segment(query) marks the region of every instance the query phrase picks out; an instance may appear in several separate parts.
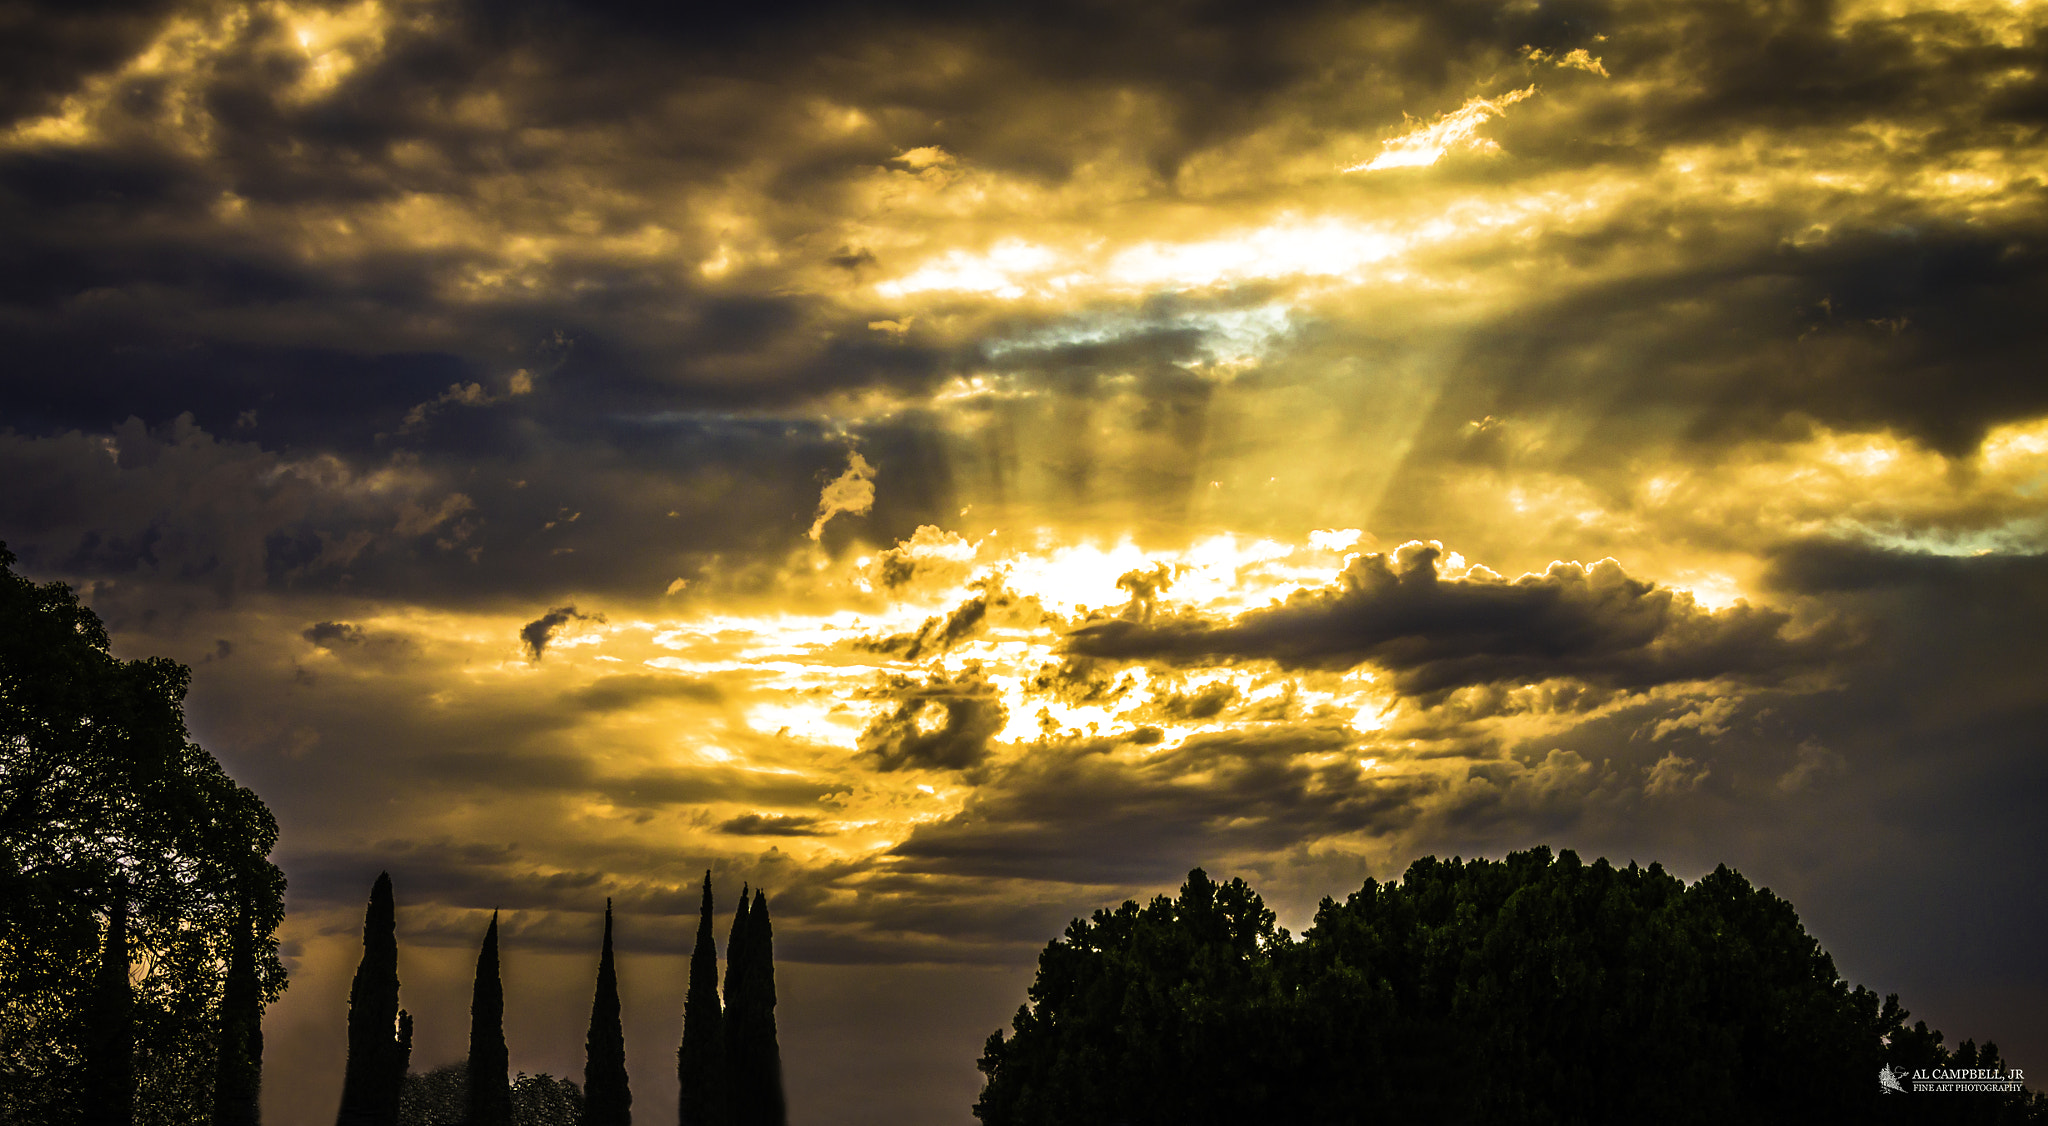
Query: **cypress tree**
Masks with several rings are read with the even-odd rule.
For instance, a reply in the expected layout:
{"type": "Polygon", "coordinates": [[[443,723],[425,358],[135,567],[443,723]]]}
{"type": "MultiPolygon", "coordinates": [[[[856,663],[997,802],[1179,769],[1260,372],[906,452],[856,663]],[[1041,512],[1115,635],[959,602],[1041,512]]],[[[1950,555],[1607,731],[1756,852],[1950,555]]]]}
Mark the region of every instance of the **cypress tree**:
{"type": "Polygon", "coordinates": [[[263,1040],[261,1027],[262,990],[255,966],[255,923],[249,897],[245,894],[241,898],[231,945],[223,994],[211,1126],[258,1126],[263,1040]]]}
{"type": "Polygon", "coordinates": [[[773,974],[772,930],[764,891],[756,889],[745,930],[745,956],[741,963],[741,1004],[745,1013],[741,1025],[745,1039],[733,1077],[736,1126],[787,1126],[787,1117],[774,1012],[776,996],[773,974]]]}
{"type": "Polygon", "coordinates": [[[500,972],[498,914],[494,911],[480,950],[473,993],[471,1034],[467,1071],[467,1126],[512,1126],[509,1059],[503,1031],[504,999],[500,972]]]}
{"type": "Polygon", "coordinates": [[[410,1055],[411,1018],[399,1009],[394,899],[389,874],[381,872],[371,891],[364,924],[364,954],[351,987],[346,1068],[337,1126],[396,1126],[399,1094],[410,1055]]]}
{"type": "Polygon", "coordinates": [[[117,876],[111,884],[107,927],[89,1008],[84,1053],[85,1102],[83,1120],[86,1126],[131,1126],[133,1121],[135,1085],[133,1061],[134,1040],[132,991],[129,979],[128,934],[128,889],[125,879],[117,876]]]}
{"type": "Polygon", "coordinates": [[[607,899],[604,933],[596,990],[587,1042],[583,1126],[631,1126],[631,1097],[626,1069],[620,1006],[613,954],[611,901],[607,899]]]}
{"type": "Polygon", "coordinates": [[[746,1120],[739,1077],[743,1074],[745,1033],[748,1010],[744,1003],[746,987],[743,971],[748,950],[746,932],[751,910],[748,884],[744,884],[729,931],[723,994],[724,1006],[722,1025],[725,1061],[725,1083],[728,1120],[736,1125],[746,1120]]]}
{"type": "Polygon", "coordinates": [[[718,990],[718,963],[714,929],[714,906],[710,875],[707,869],[703,887],[699,925],[694,946],[684,1010],[682,1039],[678,1054],[679,1102],[679,1126],[729,1126],[726,1096],[726,1062],[721,1005],[718,990]]]}

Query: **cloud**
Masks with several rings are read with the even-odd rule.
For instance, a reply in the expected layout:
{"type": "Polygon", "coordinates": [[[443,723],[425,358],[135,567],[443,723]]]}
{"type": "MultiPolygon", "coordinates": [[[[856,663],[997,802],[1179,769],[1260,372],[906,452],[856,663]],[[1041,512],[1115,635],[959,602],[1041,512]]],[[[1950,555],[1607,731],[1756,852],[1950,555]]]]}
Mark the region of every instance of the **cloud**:
{"type": "Polygon", "coordinates": [[[585,614],[578,611],[574,605],[551,608],[547,613],[522,627],[519,632],[520,638],[529,655],[531,661],[538,662],[551,642],[563,626],[573,621],[588,621],[602,623],[606,620],[602,614],[585,614]]]}
{"type": "Polygon", "coordinates": [[[1457,577],[1440,576],[1441,546],[1412,542],[1391,555],[1376,553],[1356,556],[1331,587],[1298,591],[1279,606],[1246,612],[1227,624],[1189,618],[1155,622],[1110,621],[1085,625],[1068,634],[1064,646],[1076,655],[1124,660],[1161,659],[1175,663],[1272,659],[1283,667],[1339,669],[1369,663],[1392,672],[1401,691],[1412,694],[1440,693],[1463,686],[1569,677],[1601,685],[1631,688],[1724,677],[1771,682],[1822,662],[1842,640],[1838,633],[1793,634],[1788,613],[1742,605],[1714,614],[1697,606],[1688,595],[1631,578],[1611,559],[1588,566],[1566,563],[1509,582],[1476,567],[1457,577]]]}
{"type": "MultiPolygon", "coordinates": [[[[1225,857],[1297,912],[1425,851],[1495,854],[1536,840],[1708,869],[1724,859],[1791,896],[1874,981],[1954,974],[1944,1005],[1983,991],[1966,966],[2025,966],[2041,896],[2039,748],[2047,385],[2040,377],[2048,72],[2027,5],[1424,2],[959,7],[914,0],[701,10],[622,1],[322,5],[15,5],[0,45],[0,531],[36,578],[77,582],[123,647],[193,664],[193,733],[279,813],[295,902],[354,912],[381,855],[412,873],[419,935],[473,949],[475,906],[528,904],[533,943],[584,944],[605,887],[684,934],[703,867],[773,886],[789,949],[822,961],[1028,962],[1067,919],[1225,857]],[[873,552],[802,551],[852,512],[873,552]],[[1451,542],[1515,580],[1388,545],[1451,542]],[[1927,920],[1983,920],[1958,942],[1927,920]]],[[[329,1032],[347,976],[293,990],[329,1032]]],[[[2038,1002],[2039,973],[1999,992],[2038,1002]]]]}
{"type": "Polygon", "coordinates": [[[909,769],[963,770],[979,765],[989,752],[991,742],[1007,721],[1007,712],[998,694],[978,666],[969,666],[956,676],[934,671],[923,683],[904,676],[888,676],[872,694],[886,702],[883,709],[861,731],[856,745],[882,772],[909,769]]]}
{"type": "Polygon", "coordinates": [[[995,772],[957,816],[919,828],[891,853],[912,870],[984,878],[1018,878],[1086,883],[1167,879],[1176,866],[1284,849],[1297,841],[1355,833],[1393,833],[1413,820],[1419,800],[1439,787],[1429,776],[1393,777],[1364,772],[1350,756],[1329,760],[1350,745],[1352,736],[1339,727],[1306,726],[1194,736],[1178,747],[1134,760],[1123,751],[1135,744],[1111,738],[1051,741],[995,772]]]}
{"type": "Polygon", "coordinates": [[[872,509],[875,498],[873,479],[876,471],[858,452],[849,453],[849,467],[839,476],[825,486],[818,503],[817,516],[808,533],[810,540],[819,540],[827,523],[838,514],[864,515],[872,509]]]}
{"type": "Polygon", "coordinates": [[[775,836],[798,837],[819,835],[823,832],[816,817],[774,815],[744,814],[720,823],[718,831],[741,836],[775,836]]]}
{"type": "Polygon", "coordinates": [[[332,648],[342,645],[360,645],[364,638],[364,633],[360,627],[344,622],[318,622],[303,631],[302,637],[317,647],[332,648]]]}
{"type": "Polygon", "coordinates": [[[1450,150],[1461,148],[1484,153],[1498,150],[1498,143],[1479,136],[1477,131],[1488,119],[1505,113],[1507,107],[1537,93],[1537,88],[1533,85],[1491,98],[1471,97],[1460,109],[1440,115],[1427,125],[1418,125],[1407,132],[1383,142],[1383,151],[1372,159],[1344,168],[1345,172],[1374,171],[1392,168],[1429,166],[1437,162],[1450,150]]]}

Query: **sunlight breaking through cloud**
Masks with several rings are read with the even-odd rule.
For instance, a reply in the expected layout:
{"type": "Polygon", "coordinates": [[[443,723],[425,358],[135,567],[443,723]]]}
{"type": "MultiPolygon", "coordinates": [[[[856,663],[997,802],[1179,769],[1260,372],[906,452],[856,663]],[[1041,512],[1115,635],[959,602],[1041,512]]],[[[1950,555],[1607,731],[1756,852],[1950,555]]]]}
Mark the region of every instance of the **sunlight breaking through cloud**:
{"type": "MultiPolygon", "coordinates": [[[[1383,151],[1372,159],[1345,167],[1344,172],[1372,171],[1406,167],[1425,167],[1435,163],[1451,150],[1461,148],[1484,153],[1498,150],[1498,143],[1478,135],[1478,130],[1487,120],[1505,113],[1507,107],[1537,93],[1537,88],[1533,85],[1492,98],[1473,97],[1457,110],[1442,114],[1426,125],[1419,124],[1405,133],[1383,142],[1383,151]]],[[[1596,62],[1586,69],[1599,66],[1596,62]]]]}

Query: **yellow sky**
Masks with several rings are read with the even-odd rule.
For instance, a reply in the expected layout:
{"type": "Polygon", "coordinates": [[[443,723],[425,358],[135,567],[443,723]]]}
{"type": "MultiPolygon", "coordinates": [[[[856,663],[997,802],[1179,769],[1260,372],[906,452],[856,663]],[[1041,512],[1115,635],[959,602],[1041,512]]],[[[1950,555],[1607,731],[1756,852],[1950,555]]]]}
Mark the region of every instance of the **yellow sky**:
{"type": "MultiPolygon", "coordinates": [[[[1019,966],[1074,912],[1176,883],[1190,865],[1251,877],[1297,926],[1319,897],[1397,874],[1413,855],[1549,844],[1706,867],[1725,858],[1814,900],[1862,966],[1909,966],[1867,893],[1899,867],[2028,850],[2031,819],[1978,783],[2026,769],[2048,511],[2048,394],[2038,376],[2045,248],[2041,3],[1311,5],[1247,17],[1141,6],[1031,21],[891,8],[670,22],[606,4],[574,16],[423,0],[174,4],[160,17],[48,25],[49,63],[8,88],[0,151],[29,282],[0,312],[27,375],[5,384],[0,531],[33,574],[85,589],[123,648],[192,662],[195,733],[279,812],[304,981],[280,1010],[303,1032],[331,1005],[367,874],[391,866],[420,949],[458,949],[501,906],[513,949],[562,951],[607,894],[649,919],[682,919],[704,869],[771,887],[791,962],[1019,966]]],[[[1969,902],[1995,953],[2001,907],[1969,902]]]]}

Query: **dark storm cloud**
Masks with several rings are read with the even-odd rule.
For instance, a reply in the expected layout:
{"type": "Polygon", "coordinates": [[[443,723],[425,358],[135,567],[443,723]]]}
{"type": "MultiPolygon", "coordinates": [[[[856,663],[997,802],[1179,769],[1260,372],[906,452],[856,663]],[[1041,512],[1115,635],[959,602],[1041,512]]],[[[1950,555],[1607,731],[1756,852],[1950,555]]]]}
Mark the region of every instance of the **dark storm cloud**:
{"type": "MultiPolygon", "coordinates": [[[[1816,730],[1874,727],[1872,736],[1887,742],[1926,738],[1935,757],[2007,762],[2018,778],[2039,776],[2033,753],[2044,710],[2039,684],[2040,639],[2048,629],[2048,554],[1941,556],[1822,540],[1781,545],[1773,554],[1766,578],[1780,589],[1822,598],[1871,622],[1871,643],[1841,655],[1841,664],[1856,669],[1857,703],[1852,711],[1815,717],[1816,730]],[[1898,735],[1874,719],[1882,714],[1903,733],[1898,735]]],[[[1955,793],[1943,813],[1967,808],[1967,795],[1955,793]]]]}
{"type": "Polygon", "coordinates": [[[729,800],[807,806],[844,787],[797,776],[771,775],[724,766],[701,765],[620,775],[601,773],[573,749],[556,752],[487,753],[422,751],[410,764],[412,774],[440,785],[478,785],[493,790],[547,794],[593,794],[624,808],[641,809],[729,800]]]}
{"type": "Polygon", "coordinates": [[[1901,588],[1944,589],[1957,594],[1969,592],[1985,599],[1988,605],[2011,599],[2015,611],[2023,607],[2038,610],[2043,595],[2048,595],[2048,556],[1991,554],[1963,556],[1896,550],[1834,540],[1812,540],[1783,545],[1773,552],[1767,578],[1777,588],[1801,594],[1818,594],[1897,590],[1901,588]]]}
{"type": "Polygon", "coordinates": [[[227,600],[239,591],[327,582],[379,554],[392,562],[461,559],[473,529],[470,500],[410,467],[376,477],[329,458],[288,460],[248,442],[218,439],[184,417],[153,431],[132,418],[108,434],[88,436],[76,431],[35,440],[0,429],[0,473],[16,486],[0,491],[0,519],[32,566],[58,569],[74,579],[121,578],[206,589],[227,600]]]}
{"type": "Polygon", "coordinates": [[[358,645],[364,641],[364,633],[360,627],[344,622],[330,622],[322,621],[314,624],[303,631],[301,636],[307,641],[320,648],[331,648],[341,645],[358,645]]]}
{"type": "MultiPolygon", "coordinates": [[[[1582,440],[1556,455],[1578,469],[1616,460],[1654,436],[1700,445],[1706,457],[1726,442],[1794,434],[1816,422],[1839,429],[1891,429],[1951,455],[1970,453],[1991,426],[2048,412],[2048,386],[2034,376],[2041,339],[2034,312],[2048,303],[2048,228],[2029,218],[1986,228],[1940,221],[1860,229],[1852,222],[1823,245],[1799,248],[1778,242],[1775,231],[1794,225],[1793,217],[1760,217],[1755,246],[1732,261],[1674,265],[1668,272],[1574,292],[1487,325],[1471,348],[1467,371],[1447,390],[1427,456],[1466,456],[1462,427],[1475,418],[1540,418],[1601,404],[1582,440]]],[[[1703,219],[1667,213],[1617,214],[1602,231],[1558,240],[1560,254],[1601,254],[1706,236],[1703,219]]]]}
{"type": "Polygon", "coordinates": [[[0,44],[0,119],[9,122],[50,109],[56,100],[76,87],[83,78],[118,64],[140,49],[177,5],[170,2],[140,3],[129,0],[82,0],[63,4],[9,4],[5,18],[6,34],[0,44]]]}
{"type": "MultiPolygon", "coordinates": [[[[0,381],[0,408],[18,429],[98,431],[131,414],[158,425],[188,410],[209,433],[228,434],[240,421],[267,448],[362,450],[451,386],[500,381],[554,331],[580,342],[558,375],[521,408],[445,412],[415,437],[427,447],[530,460],[533,430],[608,444],[597,420],[620,411],[761,407],[874,384],[921,389],[973,359],[974,350],[877,339],[866,318],[796,294],[731,293],[674,269],[624,265],[571,239],[549,264],[544,292],[471,303],[449,298],[447,284],[493,244],[371,247],[342,264],[311,260],[263,229],[240,230],[213,218],[222,193],[288,209],[427,196],[481,205],[482,180],[509,167],[534,173],[522,223],[581,205],[544,178],[562,154],[452,111],[468,94],[501,98],[507,120],[540,134],[627,118],[661,137],[636,149],[581,155],[623,187],[594,212],[599,234],[626,235],[669,209],[661,185],[710,185],[757,155],[790,162],[762,199],[773,231],[792,236],[841,200],[847,178],[915,145],[943,142],[972,160],[1062,178],[1076,142],[1022,107],[1053,92],[1142,90],[1168,108],[1151,132],[1131,138],[1160,169],[1304,104],[1323,126],[1370,129],[1459,101],[1474,70],[1513,64],[1521,47],[1599,46],[1617,70],[1683,69],[1685,97],[1628,102],[1591,95],[1501,123],[1554,133],[1638,135],[1641,125],[1698,138],[1754,128],[1759,115],[1941,121],[1949,145],[1991,136],[2041,84],[2040,46],[1999,47],[1940,17],[1840,30],[1823,4],[1687,5],[1296,4],[1277,9],[1049,4],[971,19],[924,5],[803,5],[745,17],[540,3],[389,29],[385,51],[316,102],[294,105],[280,90],[308,64],[276,54],[260,17],[199,81],[222,142],[212,162],[136,142],[158,119],[145,98],[122,112],[131,129],[98,146],[11,153],[0,165],[8,205],[5,302],[18,377],[0,381]],[[943,80],[901,64],[824,66],[813,49],[851,37],[887,54],[942,42],[999,65],[963,68],[943,80]],[[800,133],[801,89],[873,107],[880,135],[843,143],[776,140],[800,133]],[[1386,44],[1333,64],[1337,27],[1386,29],[1386,44]]],[[[2019,378],[2027,311],[2040,302],[2034,231],[1978,227],[1966,246],[1909,212],[1886,218],[1895,243],[1831,252],[1835,263],[1755,261],[1735,274],[1781,278],[1772,294],[1734,285],[1664,340],[1673,358],[1719,348],[1724,373],[1643,382],[1650,399],[1687,387],[1707,428],[1725,411],[1768,424],[1785,410],[1916,428],[1947,447],[2041,402],[2036,382],[2019,378]],[[1806,340],[1805,374],[1877,367],[1870,381],[1788,377],[1768,332],[1731,351],[1727,324],[1830,298],[1841,341],[1806,340]],[[1850,340],[1868,320],[1906,319],[1898,341],[1850,340]]],[[[1569,307],[1497,326],[1479,364],[1502,370],[1503,402],[1660,367],[1633,354],[1576,377],[1547,345],[1664,317],[1634,281],[1569,307]]],[[[157,16],[24,7],[22,77],[39,105],[139,48],[157,16]]],[[[1010,355],[1004,362],[1044,380],[1126,366],[1164,382],[1145,393],[1163,404],[1208,392],[1171,366],[1197,345],[1189,330],[1162,323],[1151,335],[1010,355]]]]}
{"type": "Polygon", "coordinates": [[[861,646],[875,652],[887,653],[908,661],[941,654],[979,630],[986,619],[988,608],[987,595],[967,600],[945,615],[928,618],[915,633],[900,634],[864,642],[861,646]]]}
{"type": "Polygon", "coordinates": [[[1002,728],[1008,715],[999,694],[978,666],[971,665],[955,676],[936,670],[923,682],[893,674],[869,694],[890,703],[889,708],[872,719],[861,733],[856,744],[883,772],[905,769],[967,769],[978,765],[988,754],[991,741],[1002,728]]]}
{"type": "Polygon", "coordinates": [[[728,819],[717,826],[720,832],[741,836],[789,836],[796,837],[822,835],[827,831],[819,827],[819,818],[806,816],[786,816],[747,814],[728,819]]]}
{"type": "Polygon", "coordinates": [[[1843,640],[1837,633],[1792,637],[1787,613],[1741,605],[1715,614],[1698,607],[1687,597],[1628,576],[1610,560],[1585,570],[1566,564],[1511,581],[1486,576],[1439,578],[1440,548],[1416,543],[1393,555],[1371,554],[1356,557],[1332,587],[1296,592],[1284,605],[1246,612],[1228,625],[1188,619],[1150,623],[1111,621],[1084,626],[1067,635],[1067,649],[1084,656],[1131,660],[1160,659],[1175,663],[1267,659],[1286,667],[1338,669],[1369,662],[1393,672],[1397,687],[1410,694],[1440,693],[1460,686],[1569,677],[1604,685],[1634,687],[1726,677],[1769,682],[1824,661],[1843,640]]]}
{"type": "MultiPolygon", "coordinates": [[[[570,442],[508,423],[515,441],[457,457],[435,451],[355,458],[316,453],[278,453],[234,428],[217,436],[184,417],[154,429],[132,419],[107,434],[73,432],[37,437],[0,430],[0,471],[17,486],[0,492],[0,527],[30,566],[81,580],[124,578],[205,589],[227,598],[252,591],[375,594],[448,605],[527,603],[573,591],[648,598],[684,577],[701,589],[759,588],[774,578],[754,561],[778,557],[799,537],[817,500],[816,474],[846,455],[817,422],[789,423],[709,417],[633,421],[570,442]],[[758,513],[760,521],[732,521],[734,509],[758,513]]],[[[931,505],[945,503],[943,477],[916,472],[932,453],[916,432],[878,427],[867,445],[909,478],[877,507],[880,534],[907,534],[931,505]]],[[[435,428],[514,407],[457,405],[434,416],[435,428]]]]}
{"type": "MultiPolygon", "coordinates": [[[[981,635],[991,626],[1034,628],[1053,620],[1037,597],[1013,592],[1002,576],[978,578],[967,585],[978,592],[944,614],[930,617],[914,632],[859,639],[854,645],[862,651],[888,654],[905,661],[929,660],[967,639],[981,635]]],[[[943,577],[964,572],[968,568],[956,560],[942,559],[935,561],[918,555],[913,544],[899,542],[899,546],[880,552],[870,569],[887,589],[903,588],[921,574],[943,577]]]]}
{"type": "Polygon", "coordinates": [[[1136,687],[1135,678],[1109,661],[1070,656],[1056,663],[1050,663],[1040,668],[1029,681],[1031,691],[1074,706],[1108,705],[1122,698],[1136,687]]]}
{"type": "Polygon", "coordinates": [[[920,827],[891,853],[912,870],[976,877],[1009,877],[1081,883],[1119,883],[1165,879],[1197,857],[1283,848],[1297,841],[1367,830],[1391,832],[1410,822],[1415,801],[1437,786],[1425,778],[1398,779],[1362,773],[1354,761],[1315,766],[1302,757],[1348,749],[1357,736],[1344,728],[1301,727],[1195,735],[1176,748],[1133,762],[1116,755],[1118,739],[1048,741],[995,773],[956,817],[920,827]]]}

